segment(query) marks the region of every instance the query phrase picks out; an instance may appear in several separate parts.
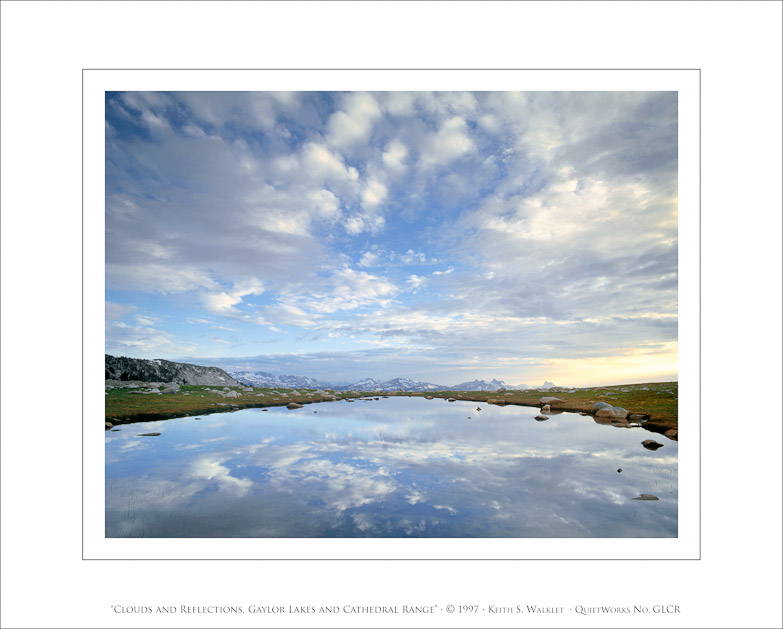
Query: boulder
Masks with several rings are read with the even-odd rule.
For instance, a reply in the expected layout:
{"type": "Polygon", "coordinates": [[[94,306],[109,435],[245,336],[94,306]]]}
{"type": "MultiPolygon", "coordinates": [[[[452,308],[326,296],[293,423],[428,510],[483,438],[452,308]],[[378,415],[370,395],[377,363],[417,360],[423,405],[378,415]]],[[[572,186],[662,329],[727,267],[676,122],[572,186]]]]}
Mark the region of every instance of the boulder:
{"type": "Polygon", "coordinates": [[[606,403],[599,402],[593,405],[593,411],[596,417],[603,417],[615,419],[627,419],[629,413],[627,410],[620,407],[614,407],[606,403]]]}
{"type": "Polygon", "coordinates": [[[110,422],[106,421],[108,422],[105,422],[105,429],[107,430],[113,428],[114,425],[110,422]]]}
{"type": "Polygon", "coordinates": [[[678,429],[668,429],[663,435],[670,439],[677,441],[678,439],[678,429]]]}
{"type": "Polygon", "coordinates": [[[560,403],[564,402],[564,400],[556,397],[546,396],[540,398],[540,403],[543,404],[549,404],[560,403]]]}
{"type": "Polygon", "coordinates": [[[546,404],[542,407],[541,412],[545,414],[551,412],[551,408],[549,404],[546,404]]]}
{"type": "Polygon", "coordinates": [[[225,398],[236,398],[242,395],[242,394],[236,391],[229,391],[228,393],[224,393],[223,396],[225,398]]]}
{"type": "Polygon", "coordinates": [[[425,396],[425,399],[428,400],[432,400],[433,398],[433,396],[425,396]]]}
{"type": "Polygon", "coordinates": [[[586,416],[589,414],[587,413],[582,411],[582,412],[577,413],[581,416],[586,416]]]}
{"type": "Polygon", "coordinates": [[[286,408],[293,410],[294,409],[298,409],[303,408],[303,405],[299,404],[295,402],[289,402],[291,403],[287,404],[286,408]]]}
{"type": "Polygon", "coordinates": [[[457,401],[453,398],[449,398],[448,397],[447,402],[454,402],[457,401]]]}
{"type": "Polygon", "coordinates": [[[655,451],[660,448],[664,445],[653,440],[646,440],[642,442],[643,447],[650,450],[655,451]]]}
{"type": "Polygon", "coordinates": [[[541,415],[537,415],[534,419],[538,421],[545,421],[549,419],[548,417],[541,415]]]}
{"type": "Polygon", "coordinates": [[[637,421],[649,419],[649,415],[641,413],[630,413],[628,417],[629,420],[632,420],[637,421]]]}

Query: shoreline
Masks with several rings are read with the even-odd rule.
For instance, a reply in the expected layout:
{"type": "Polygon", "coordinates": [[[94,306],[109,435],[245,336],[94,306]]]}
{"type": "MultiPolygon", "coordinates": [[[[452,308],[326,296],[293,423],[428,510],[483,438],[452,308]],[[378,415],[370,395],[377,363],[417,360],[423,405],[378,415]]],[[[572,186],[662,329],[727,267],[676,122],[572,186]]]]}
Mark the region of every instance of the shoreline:
{"type": "MultiPolygon", "coordinates": [[[[643,410],[644,404],[625,405],[623,398],[626,393],[638,393],[653,386],[676,390],[678,383],[656,383],[644,385],[619,385],[571,391],[544,392],[536,390],[497,392],[480,391],[476,392],[443,391],[439,392],[362,392],[358,395],[334,392],[314,398],[312,393],[276,393],[254,388],[253,396],[266,398],[256,401],[247,396],[231,398],[231,402],[216,402],[222,395],[199,395],[204,399],[203,403],[195,399],[195,395],[185,395],[181,392],[168,395],[124,395],[118,392],[106,397],[105,430],[128,424],[230,412],[250,408],[268,408],[285,406],[291,402],[307,404],[366,398],[415,397],[484,403],[490,404],[519,406],[542,409],[541,397],[560,397],[562,402],[550,403],[552,416],[564,412],[584,413],[598,423],[610,423],[597,421],[591,410],[596,401],[607,401],[614,406],[621,406],[631,413],[644,416],[639,427],[677,442],[678,421],[676,411],[676,399],[658,400],[643,410]],[[614,395],[604,394],[596,395],[595,390],[608,391],[614,395]],[[660,407],[659,412],[650,412],[652,406],[660,407]],[[620,386],[633,388],[616,390],[620,386]]],[[[200,394],[205,389],[197,387],[187,387],[189,393],[196,392],[200,394]]]]}

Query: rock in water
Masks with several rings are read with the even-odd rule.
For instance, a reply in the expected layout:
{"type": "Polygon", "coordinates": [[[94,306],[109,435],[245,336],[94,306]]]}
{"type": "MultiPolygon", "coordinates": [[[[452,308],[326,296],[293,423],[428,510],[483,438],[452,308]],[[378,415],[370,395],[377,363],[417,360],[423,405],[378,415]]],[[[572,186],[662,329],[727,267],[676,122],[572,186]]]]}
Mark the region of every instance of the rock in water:
{"type": "Polygon", "coordinates": [[[546,404],[542,407],[541,412],[544,413],[549,413],[551,412],[551,408],[549,404],[546,404]]]}
{"type": "Polygon", "coordinates": [[[537,415],[534,419],[538,421],[545,421],[549,419],[548,417],[541,415],[537,415]]]}
{"type": "Polygon", "coordinates": [[[159,436],[162,434],[158,432],[152,432],[150,433],[145,433],[137,435],[138,436],[159,436]]]}
{"type": "Polygon", "coordinates": [[[596,402],[590,411],[597,417],[604,417],[618,419],[626,419],[630,413],[627,410],[620,407],[615,407],[605,402],[596,402]]]}
{"type": "Polygon", "coordinates": [[[658,501],[659,499],[657,496],[649,494],[644,494],[644,493],[639,496],[632,499],[632,500],[653,501],[658,501]]]}
{"type": "Polygon", "coordinates": [[[646,440],[642,442],[643,447],[650,450],[655,451],[660,448],[664,445],[653,440],[646,440]]]}
{"type": "Polygon", "coordinates": [[[678,439],[678,429],[670,429],[665,432],[664,435],[670,439],[677,441],[678,439]]]}
{"type": "Polygon", "coordinates": [[[285,407],[292,410],[294,409],[298,409],[303,408],[303,405],[299,404],[295,402],[291,402],[285,407]]]}

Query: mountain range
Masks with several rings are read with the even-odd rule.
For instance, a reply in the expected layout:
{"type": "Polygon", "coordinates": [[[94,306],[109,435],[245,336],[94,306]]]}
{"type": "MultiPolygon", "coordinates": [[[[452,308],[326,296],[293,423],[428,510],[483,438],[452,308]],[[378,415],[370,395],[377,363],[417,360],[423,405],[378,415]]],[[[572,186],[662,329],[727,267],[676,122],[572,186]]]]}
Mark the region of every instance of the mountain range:
{"type": "MultiPolygon", "coordinates": [[[[388,380],[381,380],[374,378],[365,378],[354,383],[336,382],[326,382],[304,376],[286,375],[276,375],[266,372],[234,371],[228,372],[233,378],[250,386],[272,388],[316,388],[349,391],[374,391],[385,392],[402,391],[419,392],[452,390],[457,391],[495,391],[499,389],[522,390],[533,388],[525,384],[514,386],[499,380],[474,380],[451,386],[442,385],[406,378],[396,378],[388,380]]],[[[555,387],[554,383],[546,382],[541,388],[555,387]]]]}

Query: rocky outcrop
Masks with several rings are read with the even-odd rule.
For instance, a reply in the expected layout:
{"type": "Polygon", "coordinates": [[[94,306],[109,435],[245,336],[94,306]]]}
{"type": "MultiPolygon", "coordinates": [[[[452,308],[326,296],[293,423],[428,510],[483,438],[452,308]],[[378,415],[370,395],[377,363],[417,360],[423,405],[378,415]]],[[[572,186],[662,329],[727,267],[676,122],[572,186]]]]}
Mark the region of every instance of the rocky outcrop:
{"type": "Polygon", "coordinates": [[[105,355],[105,376],[107,380],[156,382],[173,383],[179,385],[204,385],[241,386],[241,383],[230,376],[222,369],[215,367],[208,367],[157,359],[151,360],[105,355]]]}

